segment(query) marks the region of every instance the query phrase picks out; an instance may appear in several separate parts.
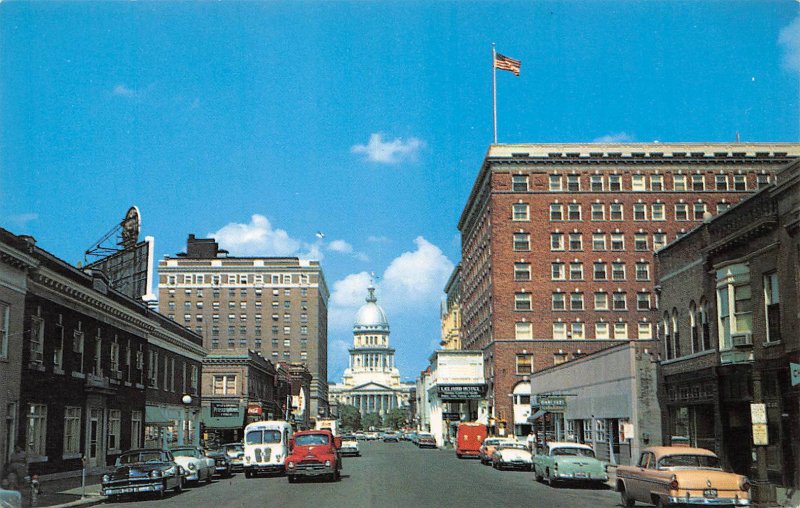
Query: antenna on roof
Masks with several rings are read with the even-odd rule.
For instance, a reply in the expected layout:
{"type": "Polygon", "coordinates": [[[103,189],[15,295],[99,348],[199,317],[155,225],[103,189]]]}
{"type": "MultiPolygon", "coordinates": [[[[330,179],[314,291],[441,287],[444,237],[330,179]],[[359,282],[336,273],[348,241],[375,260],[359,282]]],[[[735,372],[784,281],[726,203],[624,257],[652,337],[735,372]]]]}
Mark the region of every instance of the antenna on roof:
{"type": "Polygon", "coordinates": [[[740,134],[738,130],[736,132],[736,143],[740,143],[740,134]]]}

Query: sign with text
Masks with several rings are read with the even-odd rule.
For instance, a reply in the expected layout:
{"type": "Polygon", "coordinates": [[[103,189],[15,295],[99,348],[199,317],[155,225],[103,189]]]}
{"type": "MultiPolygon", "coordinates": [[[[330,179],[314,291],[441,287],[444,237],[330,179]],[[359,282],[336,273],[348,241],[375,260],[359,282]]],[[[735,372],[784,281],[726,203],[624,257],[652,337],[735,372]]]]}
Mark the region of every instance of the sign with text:
{"type": "Polygon", "coordinates": [[[800,384],[800,364],[796,363],[790,363],[791,386],[795,386],[800,384]]]}
{"type": "Polygon", "coordinates": [[[763,403],[751,403],[751,423],[755,425],[756,424],[766,424],[767,422],[766,405],[763,403]]]}
{"type": "Polygon", "coordinates": [[[224,417],[239,416],[239,403],[229,403],[211,402],[211,417],[224,417]]]}
{"type": "Polygon", "coordinates": [[[456,421],[460,420],[460,413],[456,412],[443,412],[442,415],[442,419],[448,421],[456,421]]]}
{"type": "Polygon", "coordinates": [[[262,415],[262,407],[259,405],[252,405],[252,404],[247,406],[247,414],[250,415],[258,416],[262,415]]]}
{"type": "Polygon", "coordinates": [[[760,446],[765,446],[769,444],[768,439],[768,435],[767,424],[752,424],[753,440],[753,445],[760,446]]]}
{"type": "Polygon", "coordinates": [[[483,399],[486,389],[486,384],[480,384],[478,385],[439,385],[437,388],[437,393],[441,401],[472,400],[476,400],[483,399]]]}
{"type": "Polygon", "coordinates": [[[540,409],[548,411],[564,411],[566,408],[566,397],[562,396],[543,395],[539,395],[537,398],[538,405],[540,409]]]}

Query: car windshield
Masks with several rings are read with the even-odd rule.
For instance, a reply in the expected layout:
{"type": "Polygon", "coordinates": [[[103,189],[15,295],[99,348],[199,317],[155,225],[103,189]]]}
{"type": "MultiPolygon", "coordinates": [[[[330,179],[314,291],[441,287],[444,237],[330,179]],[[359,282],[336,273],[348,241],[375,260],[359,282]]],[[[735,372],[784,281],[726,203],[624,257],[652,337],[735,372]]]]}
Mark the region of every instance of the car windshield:
{"type": "Polygon", "coordinates": [[[180,449],[173,449],[172,452],[174,456],[179,457],[199,457],[199,450],[192,448],[184,448],[180,449]]]}
{"type": "Polygon", "coordinates": [[[487,439],[484,441],[484,445],[489,446],[493,446],[498,444],[499,442],[499,440],[495,439],[487,439]]]}
{"type": "Polygon", "coordinates": [[[351,435],[345,435],[341,438],[345,441],[351,441],[356,439],[355,436],[351,435]]]}
{"type": "Polygon", "coordinates": [[[295,438],[295,444],[298,446],[302,446],[325,445],[329,443],[328,436],[323,434],[309,434],[307,435],[300,435],[295,438]]]}
{"type": "Polygon", "coordinates": [[[658,468],[679,467],[694,467],[720,469],[719,459],[715,456],[681,454],[683,455],[671,455],[663,457],[658,461],[658,468]]]}
{"type": "Polygon", "coordinates": [[[514,449],[527,450],[526,446],[520,443],[504,443],[499,446],[498,445],[498,449],[514,449]]]}
{"type": "Polygon", "coordinates": [[[577,447],[560,447],[552,449],[552,456],[572,456],[589,457],[594,458],[595,456],[594,451],[590,449],[577,447]]]}
{"type": "Polygon", "coordinates": [[[281,434],[279,430],[252,430],[247,433],[245,442],[249,445],[267,443],[281,443],[281,434]]]}
{"type": "Polygon", "coordinates": [[[147,451],[143,452],[140,452],[124,454],[119,459],[121,464],[132,464],[142,462],[162,462],[167,460],[165,455],[164,455],[159,451],[147,451]]]}

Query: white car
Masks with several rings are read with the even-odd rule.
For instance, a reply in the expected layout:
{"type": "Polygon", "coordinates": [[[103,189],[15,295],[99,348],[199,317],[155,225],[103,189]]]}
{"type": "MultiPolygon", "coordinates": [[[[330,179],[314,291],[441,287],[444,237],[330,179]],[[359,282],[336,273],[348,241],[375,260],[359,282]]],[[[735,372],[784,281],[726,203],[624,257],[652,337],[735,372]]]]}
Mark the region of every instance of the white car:
{"type": "Polygon", "coordinates": [[[360,456],[359,445],[357,439],[354,435],[343,435],[342,438],[342,444],[339,450],[340,455],[345,456],[360,456]]]}
{"type": "Polygon", "coordinates": [[[492,464],[494,468],[499,470],[510,469],[519,469],[531,471],[532,466],[532,455],[524,443],[506,441],[498,444],[492,456],[492,464]]]}
{"type": "Polygon", "coordinates": [[[188,481],[199,482],[203,480],[210,483],[215,472],[215,463],[214,459],[207,456],[200,447],[186,446],[184,447],[177,447],[170,450],[173,454],[174,460],[178,465],[182,466],[186,473],[185,480],[188,481]]]}

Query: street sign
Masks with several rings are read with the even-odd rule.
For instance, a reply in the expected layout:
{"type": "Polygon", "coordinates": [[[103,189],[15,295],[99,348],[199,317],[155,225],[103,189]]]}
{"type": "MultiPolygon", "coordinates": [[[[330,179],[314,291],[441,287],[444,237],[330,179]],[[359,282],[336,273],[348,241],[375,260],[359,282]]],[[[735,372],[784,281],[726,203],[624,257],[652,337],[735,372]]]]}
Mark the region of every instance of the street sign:
{"type": "Polygon", "coordinates": [[[752,424],[753,434],[753,444],[757,446],[765,446],[769,444],[768,439],[768,432],[766,424],[752,424]]]}
{"type": "Polygon", "coordinates": [[[795,386],[800,384],[800,364],[794,363],[790,363],[791,386],[795,386]]]}
{"type": "Polygon", "coordinates": [[[766,405],[763,403],[751,403],[751,422],[753,425],[760,424],[766,424],[767,422],[766,405]]]}
{"type": "Polygon", "coordinates": [[[562,396],[543,395],[539,395],[537,398],[538,405],[540,409],[548,411],[564,411],[566,408],[566,397],[562,396]]]}

